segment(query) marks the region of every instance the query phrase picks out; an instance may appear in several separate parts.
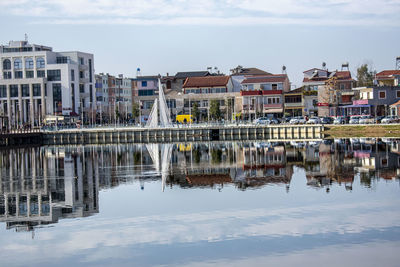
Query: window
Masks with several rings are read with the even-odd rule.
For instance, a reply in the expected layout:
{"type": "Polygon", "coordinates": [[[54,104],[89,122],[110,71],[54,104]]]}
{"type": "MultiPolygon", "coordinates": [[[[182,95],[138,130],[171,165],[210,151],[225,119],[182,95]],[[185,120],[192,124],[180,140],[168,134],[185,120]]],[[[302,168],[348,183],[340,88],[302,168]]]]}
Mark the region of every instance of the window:
{"type": "Polygon", "coordinates": [[[79,63],[80,65],[84,65],[84,58],[80,57],[79,58],[79,63]]]}
{"type": "Polygon", "coordinates": [[[19,58],[18,58],[14,60],[14,69],[18,69],[18,70],[23,68],[22,64],[22,60],[19,58]]]}
{"type": "Polygon", "coordinates": [[[21,85],[22,89],[22,97],[28,97],[29,95],[29,85],[27,84],[23,84],[21,85]]]}
{"type": "Polygon", "coordinates": [[[18,85],[10,85],[10,97],[18,97],[18,85]]]}
{"type": "Polygon", "coordinates": [[[33,96],[41,96],[41,85],[39,84],[33,84],[33,96]]]}
{"type": "Polygon", "coordinates": [[[85,88],[84,84],[79,84],[79,87],[80,93],[84,93],[85,92],[85,88]]]}
{"type": "Polygon", "coordinates": [[[45,76],[45,71],[43,70],[38,70],[37,73],[37,78],[44,78],[45,76]]]}
{"type": "Polygon", "coordinates": [[[11,79],[12,77],[11,76],[11,72],[9,71],[5,71],[7,72],[3,72],[3,78],[6,79],[11,79]]]}
{"type": "Polygon", "coordinates": [[[75,96],[75,84],[73,83],[71,83],[71,96],[72,110],[75,111],[75,100],[74,102],[75,96]]]}
{"type": "Polygon", "coordinates": [[[65,64],[70,63],[69,57],[63,56],[59,57],[56,58],[56,63],[59,64],[65,64]]]}
{"type": "Polygon", "coordinates": [[[272,84],[272,90],[277,90],[278,89],[278,85],[276,84],[272,84]]]}
{"type": "Polygon", "coordinates": [[[90,101],[92,101],[93,97],[93,87],[90,83],[89,87],[90,99],[90,101]]]}
{"type": "Polygon", "coordinates": [[[53,102],[53,108],[57,113],[62,111],[62,107],[61,102],[62,98],[61,91],[61,84],[59,83],[56,83],[52,84],[53,102]]]}
{"type": "Polygon", "coordinates": [[[7,89],[6,85],[0,85],[0,98],[6,98],[7,96],[7,89]]]}
{"type": "Polygon", "coordinates": [[[379,99],[386,99],[386,91],[379,91],[379,99]]]}
{"type": "Polygon", "coordinates": [[[17,79],[22,79],[23,77],[23,72],[21,71],[15,71],[14,74],[14,78],[17,79]]]}
{"type": "Polygon", "coordinates": [[[149,96],[154,95],[154,90],[138,90],[138,95],[141,96],[149,96]]]}
{"type": "Polygon", "coordinates": [[[396,97],[399,98],[400,98],[400,90],[397,90],[396,93],[396,97]]]}
{"type": "Polygon", "coordinates": [[[10,70],[11,68],[11,61],[9,59],[5,59],[3,62],[3,70],[10,70]]]}
{"type": "Polygon", "coordinates": [[[47,70],[47,77],[48,81],[61,81],[61,71],[59,70],[47,70]]]}
{"type": "Polygon", "coordinates": [[[73,69],[71,69],[71,81],[75,81],[75,73],[73,69]]]}
{"type": "Polygon", "coordinates": [[[45,68],[45,62],[44,58],[40,57],[36,59],[36,68],[45,68]]]}
{"type": "Polygon", "coordinates": [[[88,62],[89,66],[89,82],[92,82],[92,75],[93,77],[92,72],[92,61],[90,58],[88,62]]]}
{"type": "Polygon", "coordinates": [[[142,81],[142,87],[147,87],[147,81],[142,81]]]}
{"type": "Polygon", "coordinates": [[[32,58],[27,58],[25,61],[25,68],[28,69],[33,69],[34,67],[34,62],[32,58]]]}
{"type": "Polygon", "coordinates": [[[26,78],[34,78],[34,71],[26,71],[26,78]]]}
{"type": "Polygon", "coordinates": [[[343,90],[345,89],[345,84],[341,83],[340,85],[340,89],[343,90]]]}

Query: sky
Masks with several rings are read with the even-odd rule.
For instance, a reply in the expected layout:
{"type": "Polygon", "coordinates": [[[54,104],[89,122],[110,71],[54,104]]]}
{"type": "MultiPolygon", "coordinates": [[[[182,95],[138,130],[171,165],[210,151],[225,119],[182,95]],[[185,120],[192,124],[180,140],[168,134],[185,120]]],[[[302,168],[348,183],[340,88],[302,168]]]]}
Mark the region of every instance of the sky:
{"type": "Polygon", "coordinates": [[[135,77],[137,68],[141,69],[141,75],[174,74],[179,71],[190,71],[205,70],[209,67],[216,67],[225,74],[238,65],[246,67],[255,67],[274,73],[281,73],[283,64],[285,66],[293,87],[301,86],[303,71],[320,66],[325,62],[329,70],[341,69],[341,63],[349,62],[350,69],[355,77],[357,67],[365,63],[369,64],[373,70],[395,69],[395,58],[400,56],[400,0],[326,0],[322,1],[310,0],[282,0],[278,1],[258,0],[123,0],[0,0],[0,44],[7,44],[11,40],[23,40],[27,34],[29,42],[53,47],[53,51],[80,51],[93,53],[95,58],[95,71],[130,77],[135,77]]]}

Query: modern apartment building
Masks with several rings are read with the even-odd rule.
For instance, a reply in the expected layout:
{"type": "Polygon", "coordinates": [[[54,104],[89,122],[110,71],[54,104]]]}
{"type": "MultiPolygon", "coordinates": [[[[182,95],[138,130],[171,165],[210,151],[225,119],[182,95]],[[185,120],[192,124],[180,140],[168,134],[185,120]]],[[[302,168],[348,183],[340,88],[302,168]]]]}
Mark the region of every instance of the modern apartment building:
{"type": "Polygon", "coordinates": [[[92,54],[75,51],[67,52],[54,52],[51,47],[41,45],[31,44],[26,41],[10,41],[8,45],[0,45],[1,70],[0,75],[0,115],[8,118],[8,128],[26,125],[34,126],[40,124],[49,115],[76,116],[81,114],[87,120],[89,112],[96,108],[95,80],[94,75],[94,58],[92,54]]]}

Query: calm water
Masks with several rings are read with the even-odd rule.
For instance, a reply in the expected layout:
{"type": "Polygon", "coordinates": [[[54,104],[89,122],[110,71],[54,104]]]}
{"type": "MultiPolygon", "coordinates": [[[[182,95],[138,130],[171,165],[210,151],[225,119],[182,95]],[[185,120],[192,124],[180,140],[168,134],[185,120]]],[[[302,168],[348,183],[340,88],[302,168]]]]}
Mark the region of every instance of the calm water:
{"type": "Polygon", "coordinates": [[[305,143],[218,143],[49,147],[0,150],[0,266],[151,266],[155,265],[184,266],[399,266],[400,254],[400,140],[370,139],[341,140],[305,143]]]}

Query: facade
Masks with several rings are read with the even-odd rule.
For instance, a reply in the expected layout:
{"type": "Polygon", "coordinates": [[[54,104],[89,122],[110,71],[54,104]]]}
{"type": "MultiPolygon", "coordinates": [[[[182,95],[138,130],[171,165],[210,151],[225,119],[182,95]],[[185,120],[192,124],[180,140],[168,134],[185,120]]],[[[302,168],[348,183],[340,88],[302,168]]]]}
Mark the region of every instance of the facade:
{"type": "Polygon", "coordinates": [[[191,77],[187,78],[183,86],[183,94],[182,96],[184,105],[183,114],[190,114],[194,104],[196,102],[200,112],[200,120],[209,120],[210,118],[209,110],[211,101],[215,100],[219,101],[222,115],[223,118],[228,121],[232,120],[240,107],[240,101],[238,101],[239,93],[233,92],[233,86],[231,78],[228,76],[207,76],[205,77],[191,77]]]}
{"type": "Polygon", "coordinates": [[[243,119],[247,120],[250,119],[254,119],[261,116],[267,116],[282,117],[283,115],[284,93],[290,91],[290,83],[287,74],[271,74],[273,75],[259,76],[247,76],[241,83],[243,88],[240,94],[242,97],[242,109],[243,119]]]}
{"type": "Polygon", "coordinates": [[[135,102],[139,104],[140,110],[140,123],[145,123],[147,120],[151,110],[151,108],[158,93],[158,76],[139,76],[132,80],[135,88],[133,93],[136,97],[135,102]]]}
{"type": "Polygon", "coordinates": [[[0,46],[1,71],[0,76],[0,115],[8,117],[8,128],[23,126],[21,125],[38,126],[49,115],[58,115],[69,116],[79,114],[87,117],[89,112],[95,109],[96,103],[94,68],[94,59],[93,54],[78,52],[53,52],[52,48],[40,45],[30,44],[26,41],[12,41],[7,45],[0,46]]]}
{"type": "Polygon", "coordinates": [[[284,114],[287,116],[304,116],[305,114],[303,90],[303,86],[294,90],[289,91],[284,93],[284,114]]]}
{"type": "Polygon", "coordinates": [[[330,71],[323,69],[314,68],[304,72],[303,86],[305,87],[305,91],[313,92],[317,91],[317,94],[309,93],[310,99],[309,101],[314,102],[316,99],[318,108],[317,114],[309,112],[309,115],[328,116],[334,116],[343,115],[339,113],[339,107],[350,104],[354,98],[354,93],[353,89],[356,80],[352,79],[350,71],[330,71]]]}
{"type": "Polygon", "coordinates": [[[245,68],[239,65],[238,66],[230,70],[231,72],[231,77],[233,85],[233,91],[235,92],[239,92],[243,89],[242,82],[245,78],[247,76],[261,76],[272,75],[271,73],[261,70],[257,68],[245,68]]]}

